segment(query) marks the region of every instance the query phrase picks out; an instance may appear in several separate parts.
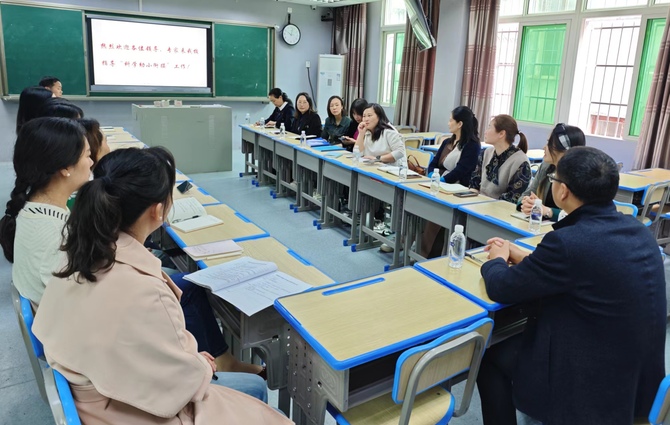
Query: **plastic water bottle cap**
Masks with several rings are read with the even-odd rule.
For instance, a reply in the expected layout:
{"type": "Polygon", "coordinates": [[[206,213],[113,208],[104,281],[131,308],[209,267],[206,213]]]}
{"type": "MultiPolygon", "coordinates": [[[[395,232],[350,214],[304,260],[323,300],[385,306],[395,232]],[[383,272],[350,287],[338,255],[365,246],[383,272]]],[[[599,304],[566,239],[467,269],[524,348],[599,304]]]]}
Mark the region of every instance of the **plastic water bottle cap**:
{"type": "Polygon", "coordinates": [[[433,173],[439,173],[439,169],[437,168],[433,170],[433,173]]]}
{"type": "Polygon", "coordinates": [[[455,229],[454,227],[455,233],[463,233],[464,229],[463,225],[455,225],[455,229]]]}
{"type": "Polygon", "coordinates": [[[305,131],[301,131],[301,136],[305,136],[305,131]]]}
{"type": "Polygon", "coordinates": [[[542,203],[541,199],[537,198],[539,199],[535,199],[534,204],[536,206],[542,207],[542,203]]]}

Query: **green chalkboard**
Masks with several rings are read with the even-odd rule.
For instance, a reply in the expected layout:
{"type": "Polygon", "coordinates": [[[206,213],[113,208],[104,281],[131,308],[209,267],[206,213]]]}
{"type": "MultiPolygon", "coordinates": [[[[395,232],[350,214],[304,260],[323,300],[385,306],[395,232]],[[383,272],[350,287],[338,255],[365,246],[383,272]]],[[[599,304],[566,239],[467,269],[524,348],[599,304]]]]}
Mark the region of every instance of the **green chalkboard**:
{"type": "Polygon", "coordinates": [[[267,27],[259,27],[225,24],[214,24],[215,89],[216,96],[237,97],[265,97],[274,84],[273,59],[273,30],[267,27]]]}
{"type": "Polygon", "coordinates": [[[50,8],[1,4],[0,11],[2,18],[2,26],[5,58],[8,88],[8,94],[18,94],[27,86],[37,85],[42,76],[49,75],[57,76],[62,82],[65,95],[85,95],[87,86],[86,77],[82,11],[50,8]]]}

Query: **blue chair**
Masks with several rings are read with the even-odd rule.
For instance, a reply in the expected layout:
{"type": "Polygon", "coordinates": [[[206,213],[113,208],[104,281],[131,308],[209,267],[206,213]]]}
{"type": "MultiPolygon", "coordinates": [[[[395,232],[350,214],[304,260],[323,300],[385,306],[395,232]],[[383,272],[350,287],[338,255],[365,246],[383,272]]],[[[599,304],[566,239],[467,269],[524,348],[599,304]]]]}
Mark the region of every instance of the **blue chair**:
{"type": "Polygon", "coordinates": [[[634,204],[621,202],[617,201],[613,201],[615,205],[618,212],[620,212],[625,215],[630,215],[634,217],[637,217],[638,212],[638,208],[634,204]]]}
{"type": "Polygon", "coordinates": [[[368,425],[391,424],[408,425],[411,421],[412,425],[427,424],[447,424],[452,418],[464,415],[469,407],[481,359],[489,340],[494,322],[489,318],[485,318],[465,328],[450,332],[429,343],[409,349],[402,353],[397,361],[392,394],[386,394],[342,412],[328,404],[328,410],[340,425],[364,424],[368,425]],[[462,373],[467,373],[465,389],[460,404],[457,408],[454,395],[439,385],[462,373]]]}
{"type": "Polygon", "coordinates": [[[56,422],[66,425],[81,425],[81,424],[69,384],[64,376],[54,369],[52,369],[56,387],[63,415],[63,422],[56,422]]]}
{"type": "Polygon", "coordinates": [[[670,425],[670,374],[662,380],[653,403],[648,417],[648,421],[641,418],[635,421],[634,425],[650,424],[653,425],[670,425]]]}

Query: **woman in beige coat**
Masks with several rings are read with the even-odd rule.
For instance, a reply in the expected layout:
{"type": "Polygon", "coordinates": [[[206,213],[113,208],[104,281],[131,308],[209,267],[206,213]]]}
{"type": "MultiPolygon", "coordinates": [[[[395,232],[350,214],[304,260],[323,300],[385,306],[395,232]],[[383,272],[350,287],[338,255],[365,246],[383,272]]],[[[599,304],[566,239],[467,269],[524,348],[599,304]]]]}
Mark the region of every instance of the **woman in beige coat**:
{"type": "Polygon", "coordinates": [[[95,169],[95,179],[82,187],[67,225],[68,235],[63,248],[67,255],[67,265],[48,286],[43,296],[33,328],[34,334],[43,342],[48,362],[66,377],[70,383],[81,420],[85,425],[130,424],[291,424],[289,420],[261,401],[232,389],[209,383],[217,367],[207,353],[198,353],[195,338],[185,330],[184,317],[179,302],[181,292],[161,270],[160,263],[142,244],[148,235],[161,226],[170,206],[175,173],[174,159],[170,153],[159,147],[143,150],[132,149],[116,151],[104,157],[95,169]]]}

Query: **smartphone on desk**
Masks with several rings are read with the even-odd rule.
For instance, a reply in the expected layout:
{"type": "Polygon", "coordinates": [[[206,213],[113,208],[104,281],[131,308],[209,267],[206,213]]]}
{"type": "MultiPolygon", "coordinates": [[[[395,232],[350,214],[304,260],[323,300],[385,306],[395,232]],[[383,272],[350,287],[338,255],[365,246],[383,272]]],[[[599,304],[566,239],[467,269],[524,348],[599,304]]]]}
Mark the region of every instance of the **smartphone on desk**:
{"type": "Polygon", "coordinates": [[[466,191],[462,192],[457,192],[453,194],[455,196],[460,198],[473,197],[477,196],[478,194],[477,192],[471,191],[466,191]]]}
{"type": "Polygon", "coordinates": [[[192,184],[190,182],[186,181],[183,182],[177,186],[177,190],[182,194],[186,193],[187,192],[192,188],[192,184]]]}

